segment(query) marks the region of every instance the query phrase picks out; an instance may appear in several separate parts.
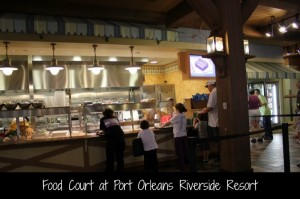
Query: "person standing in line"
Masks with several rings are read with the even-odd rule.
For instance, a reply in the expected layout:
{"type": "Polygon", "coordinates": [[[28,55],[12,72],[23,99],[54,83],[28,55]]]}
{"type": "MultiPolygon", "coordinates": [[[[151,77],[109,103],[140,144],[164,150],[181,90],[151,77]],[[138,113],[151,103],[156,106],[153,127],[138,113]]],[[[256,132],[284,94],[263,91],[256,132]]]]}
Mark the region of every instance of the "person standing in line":
{"type": "Polygon", "coordinates": [[[206,86],[204,87],[208,88],[209,92],[210,92],[207,104],[207,107],[198,112],[199,114],[203,114],[207,113],[208,115],[208,132],[211,138],[212,137],[217,137],[219,134],[218,114],[217,101],[217,93],[216,82],[213,80],[211,80],[206,82],[206,86]]]}
{"type": "MultiPolygon", "coordinates": [[[[296,114],[300,114],[300,80],[299,80],[296,85],[296,86],[298,90],[296,98],[296,111],[295,109],[296,114]]],[[[294,137],[299,140],[300,140],[300,128],[299,131],[298,131],[296,136],[294,137]]],[[[300,116],[298,116],[297,120],[295,122],[294,126],[297,126],[298,125],[300,116]]]]}
{"type": "Polygon", "coordinates": [[[158,146],[155,137],[155,135],[151,129],[149,129],[150,125],[148,121],[146,120],[142,120],[140,124],[140,128],[143,130],[138,133],[137,138],[141,138],[143,143],[144,151],[144,168],[146,172],[158,172],[158,167],[157,150],[158,146]]]}
{"type": "MultiPolygon", "coordinates": [[[[219,129],[218,116],[217,97],[217,91],[216,84],[215,80],[211,80],[206,82],[206,86],[205,86],[209,91],[210,92],[207,104],[207,107],[198,112],[200,114],[208,114],[208,128],[207,126],[208,136],[211,137],[218,137],[219,135],[219,129]]],[[[216,160],[215,164],[219,164],[220,158],[220,154],[218,156],[216,160]]],[[[221,153],[220,152],[219,143],[218,144],[218,153],[221,153]]]]}
{"type": "MultiPolygon", "coordinates": [[[[296,85],[297,89],[298,89],[296,101],[296,111],[295,109],[296,114],[300,114],[300,80],[299,80],[296,85]]],[[[300,139],[299,133],[299,130],[297,129],[298,130],[296,138],[298,138],[298,143],[300,139]]],[[[297,167],[300,167],[300,161],[298,164],[297,162],[297,167]]],[[[297,125],[297,120],[296,123],[297,125]]],[[[300,117],[299,115],[298,117],[300,117]]]]}
{"type": "Polygon", "coordinates": [[[260,113],[263,117],[263,124],[265,132],[263,139],[267,140],[271,140],[273,139],[273,135],[271,123],[271,119],[270,114],[271,116],[271,111],[268,105],[268,102],[265,96],[261,95],[260,89],[254,89],[255,95],[257,95],[260,101],[261,108],[260,106],[260,109],[259,107],[260,113]]]}
{"type": "Polygon", "coordinates": [[[103,116],[100,120],[100,130],[103,130],[106,140],[106,172],[113,172],[114,170],[114,161],[116,158],[117,166],[117,172],[122,172],[124,169],[124,154],[125,146],[124,133],[117,118],[113,116],[114,111],[112,109],[108,108],[103,111],[103,116]]]}
{"type": "MultiPolygon", "coordinates": [[[[295,96],[294,94],[293,97],[296,97],[296,102],[296,106],[295,113],[300,115],[300,79],[298,82],[297,80],[296,87],[298,90],[297,95],[295,96]]],[[[300,136],[299,138],[298,134],[293,137],[296,139],[300,139],[300,136]]],[[[295,126],[297,122],[297,119],[294,124],[295,126]]]]}
{"type": "MultiPolygon", "coordinates": [[[[204,138],[208,138],[207,125],[207,114],[198,114],[198,117],[196,118],[194,118],[193,125],[196,131],[197,131],[198,137],[199,139],[204,138]]],[[[203,159],[202,163],[205,164],[209,163],[209,141],[201,141],[199,144],[201,150],[203,155],[203,159]]]]}
{"type": "Polygon", "coordinates": [[[296,86],[298,90],[296,98],[296,108],[295,112],[298,113],[300,110],[300,80],[299,80],[296,85],[296,86]]]}
{"type": "Polygon", "coordinates": [[[294,128],[297,132],[297,139],[296,139],[298,144],[300,144],[300,117],[299,115],[294,123],[293,128],[294,126],[294,128]]]}
{"type": "MultiPolygon", "coordinates": [[[[261,105],[261,103],[257,95],[254,95],[254,90],[250,90],[249,92],[248,101],[248,110],[250,126],[250,131],[257,131],[259,128],[259,121],[260,111],[259,109],[261,105]]],[[[256,139],[253,134],[251,137],[251,141],[252,143],[256,143],[256,139]]],[[[257,141],[259,142],[263,142],[263,140],[262,138],[258,138],[257,141]]]]}
{"type": "Polygon", "coordinates": [[[260,116],[260,111],[259,109],[261,105],[261,103],[257,95],[254,95],[254,90],[251,90],[249,91],[248,102],[249,117],[250,123],[250,129],[251,131],[258,130],[259,126],[259,117],[254,117],[256,116],[260,116]]]}
{"type": "Polygon", "coordinates": [[[175,149],[178,160],[178,167],[182,173],[185,169],[185,164],[189,163],[188,162],[187,149],[186,141],[187,143],[187,132],[186,128],[187,124],[187,120],[185,114],[183,113],[187,111],[187,110],[183,104],[182,103],[178,103],[175,105],[176,113],[171,119],[171,120],[163,124],[161,127],[167,126],[171,124],[173,127],[173,133],[175,145],[175,149]]]}

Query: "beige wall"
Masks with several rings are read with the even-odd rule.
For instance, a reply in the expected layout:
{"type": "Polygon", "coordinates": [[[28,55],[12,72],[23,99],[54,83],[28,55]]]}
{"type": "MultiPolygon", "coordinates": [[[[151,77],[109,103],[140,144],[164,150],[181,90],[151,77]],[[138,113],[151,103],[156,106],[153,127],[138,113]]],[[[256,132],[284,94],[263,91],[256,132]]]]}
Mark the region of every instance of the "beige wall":
{"type": "Polygon", "coordinates": [[[164,74],[148,74],[144,75],[145,79],[144,77],[144,81],[143,85],[147,85],[160,84],[164,84],[164,74]]]}
{"type": "Polygon", "coordinates": [[[187,80],[182,80],[182,75],[181,71],[177,71],[168,73],[156,75],[150,75],[146,74],[145,77],[144,85],[159,84],[163,84],[165,80],[169,84],[175,84],[176,101],[177,103],[179,102],[183,103],[185,98],[190,98],[197,93],[209,93],[209,92],[206,87],[205,89],[205,84],[208,79],[187,80]]]}

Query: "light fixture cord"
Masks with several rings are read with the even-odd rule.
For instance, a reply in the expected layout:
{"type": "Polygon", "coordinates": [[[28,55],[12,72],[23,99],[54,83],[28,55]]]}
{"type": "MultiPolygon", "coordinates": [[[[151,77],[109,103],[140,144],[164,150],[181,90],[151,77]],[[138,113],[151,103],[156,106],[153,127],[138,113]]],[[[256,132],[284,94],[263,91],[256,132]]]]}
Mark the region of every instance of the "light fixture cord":
{"type": "Polygon", "coordinates": [[[274,34],[273,26],[275,19],[275,17],[273,16],[271,16],[271,35],[273,38],[274,34]]]}
{"type": "Polygon", "coordinates": [[[97,62],[96,55],[96,51],[97,45],[93,45],[94,51],[94,64],[95,66],[97,62]]]}
{"type": "Polygon", "coordinates": [[[130,46],[131,52],[131,63],[130,63],[132,67],[133,65],[133,50],[134,46],[130,46]]]}
{"type": "Polygon", "coordinates": [[[51,43],[52,47],[53,55],[53,60],[55,60],[55,56],[54,52],[55,50],[55,46],[56,44],[55,43],[51,43]]]}
{"type": "Polygon", "coordinates": [[[8,59],[8,46],[9,42],[2,42],[5,44],[6,56],[7,61],[8,59]]]}

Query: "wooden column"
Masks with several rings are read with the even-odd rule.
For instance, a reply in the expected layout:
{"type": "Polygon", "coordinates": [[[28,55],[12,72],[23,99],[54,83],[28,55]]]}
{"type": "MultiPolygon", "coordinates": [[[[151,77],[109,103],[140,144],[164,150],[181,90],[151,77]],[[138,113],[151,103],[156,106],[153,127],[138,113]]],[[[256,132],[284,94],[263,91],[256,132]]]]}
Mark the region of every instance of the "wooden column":
{"type": "MultiPolygon", "coordinates": [[[[216,1],[208,0],[186,0],[191,6],[205,21],[210,28],[216,30],[223,35],[227,57],[221,57],[219,56],[212,58],[216,66],[217,79],[216,77],[217,87],[218,107],[219,119],[220,135],[234,135],[243,134],[249,132],[248,107],[248,101],[247,96],[245,58],[243,44],[243,24],[250,16],[258,4],[259,0],[250,0],[246,1],[234,0],[220,0],[216,1]]],[[[248,136],[229,140],[224,140],[220,142],[220,156],[221,170],[231,172],[251,171],[250,141],[248,136]]]]}
{"type": "Polygon", "coordinates": [[[295,55],[285,56],[284,57],[284,61],[285,65],[293,65],[298,67],[294,68],[300,71],[300,55],[298,54],[293,54],[295,55]]]}
{"type": "MultiPolygon", "coordinates": [[[[224,60],[225,68],[219,72],[223,75],[225,69],[225,76],[220,76],[217,68],[217,90],[218,102],[220,135],[232,135],[241,134],[249,132],[248,106],[246,73],[244,49],[243,46],[243,28],[241,6],[239,0],[234,0],[229,3],[225,0],[217,1],[221,16],[222,30],[225,41],[225,48],[228,55],[224,60]],[[225,102],[227,105],[227,110],[224,110],[223,105],[225,102]]],[[[250,141],[248,136],[242,138],[220,141],[220,151],[221,169],[225,171],[235,172],[244,171],[251,171],[250,141]]]]}

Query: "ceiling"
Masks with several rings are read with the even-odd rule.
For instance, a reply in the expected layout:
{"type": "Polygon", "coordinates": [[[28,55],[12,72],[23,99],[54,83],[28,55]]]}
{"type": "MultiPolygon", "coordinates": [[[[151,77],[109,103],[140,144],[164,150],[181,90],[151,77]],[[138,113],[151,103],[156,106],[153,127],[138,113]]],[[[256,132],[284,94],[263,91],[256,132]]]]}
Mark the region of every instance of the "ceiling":
{"type": "MultiPolygon", "coordinates": [[[[177,58],[178,47],[164,47],[150,46],[134,45],[133,54],[134,62],[146,62],[145,59],[149,60],[149,65],[165,65],[174,62],[177,58]],[[150,61],[154,60],[158,60],[158,64],[151,64],[150,61]]],[[[34,55],[32,59],[38,58],[38,59],[42,58],[41,62],[42,61],[50,61],[52,54],[52,47],[49,42],[40,42],[14,41],[9,44],[8,54],[10,58],[18,59],[18,56],[21,60],[24,55],[34,55]]],[[[58,60],[62,60],[67,61],[68,58],[70,62],[74,56],[81,56],[83,60],[87,61],[88,60],[93,61],[94,51],[91,43],[77,43],[57,42],[55,48],[55,55],[58,60]]],[[[117,61],[130,61],[131,52],[129,46],[130,45],[110,44],[98,44],[96,51],[97,59],[99,61],[108,61],[112,58],[117,58],[117,61]]],[[[3,48],[0,48],[0,54],[5,54],[5,50],[3,45],[3,48]]]]}
{"type": "MultiPolygon", "coordinates": [[[[22,1],[12,0],[1,2],[0,12],[12,12],[30,14],[36,14],[57,16],[76,17],[111,20],[152,24],[160,24],[172,28],[185,27],[197,29],[209,29],[204,21],[190,5],[188,0],[91,0],[45,0],[41,1],[33,0],[22,1]]],[[[300,12],[300,0],[261,0],[252,14],[244,25],[244,35],[259,42],[277,44],[282,46],[300,42],[300,28],[294,31],[279,35],[273,38],[266,39],[264,35],[265,28],[271,22],[271,16],[275,16],[275,21],[278,22],[283,19],[291,17],[300,12]]],[[[18,42],[15,44],[11,43],[10,54],[13,55],[29,54],[44,55],[51,55],[52,52],[49,43],[31,42],[18,42]]],[[[157,46],[149,47],[141,46],[137,46],[134,50],[134,57],[147,57],[151,59],[157,58],[171,60],[176,59],[176,53],[179,48],[171,47],[158,48],[157,46]]],[[[56,55],[74,55],[93,56],[92,46],[85,44],[77,44],[59,43],[56,48],[56,55]]],[[[100,45],[97,50],[97,54],[101,56],[117,56],[130,57],[129,45],[100,45]]],[[[242,4],[248,0],[240,0],[242,4]]],[[[0,53],[3,54],[3,48],[0,53]]]]}

